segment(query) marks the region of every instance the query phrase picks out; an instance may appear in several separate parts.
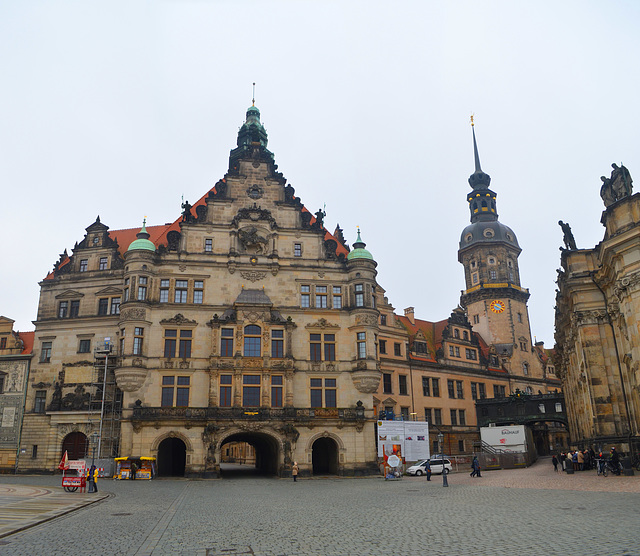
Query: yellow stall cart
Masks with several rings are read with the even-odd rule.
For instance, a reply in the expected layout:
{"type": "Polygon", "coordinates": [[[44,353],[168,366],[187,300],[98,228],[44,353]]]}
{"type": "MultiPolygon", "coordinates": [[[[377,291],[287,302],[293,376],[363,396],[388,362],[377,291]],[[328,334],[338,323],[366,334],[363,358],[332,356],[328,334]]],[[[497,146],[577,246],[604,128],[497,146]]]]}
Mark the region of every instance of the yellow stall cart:
{"type": "Polygon", "coordinates": [[[153,479],[156,475],[156,457],[134,456],[128,456],[126,457],[122,457],[114,458],[116,469],[114,478],[124,480],[132,478],[132,465],[135,465],[136,470],[135,477],[137,479],[153,479]]]}

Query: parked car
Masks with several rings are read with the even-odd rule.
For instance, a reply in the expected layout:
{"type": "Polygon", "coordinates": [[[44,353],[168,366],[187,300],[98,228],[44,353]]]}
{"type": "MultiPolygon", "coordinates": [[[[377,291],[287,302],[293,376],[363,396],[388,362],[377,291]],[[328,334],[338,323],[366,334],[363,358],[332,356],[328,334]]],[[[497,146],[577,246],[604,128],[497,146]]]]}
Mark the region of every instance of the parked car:
{"type": "Polygon", "coordinates": [[[406,473],[410,475],[415,475],[417,476],[426,475],[426,466],[427,462],[430,462],[431,470],[432,474],[441,474],[444,460],[444,466],[448,472],[452,472],[452,465],[450,460],[447,458],[436,457],[438,458],[432,458],[428,460],[422,460],[407,468],[406,473]]]}

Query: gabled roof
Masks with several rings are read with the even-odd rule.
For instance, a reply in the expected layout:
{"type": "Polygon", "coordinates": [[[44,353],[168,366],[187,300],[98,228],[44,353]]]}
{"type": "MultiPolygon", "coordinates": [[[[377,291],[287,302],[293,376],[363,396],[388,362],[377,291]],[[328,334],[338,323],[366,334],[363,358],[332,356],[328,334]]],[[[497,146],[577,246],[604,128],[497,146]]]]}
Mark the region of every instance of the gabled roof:
{"type": "MultiPolygon", "coordinates": [[[[180,231],[180,224],[183,219],[181,214],[174,222],[155,226],[146,226],[146,230],[149,235],[149,240],[157,247],[167,243],[167,235],[171,230],[180,231]]],[[[118,230],[110,230],[108,233],[109,237],[117,242],[119,247],[118,251],[122,256],[126,252],[129,246],[137,237],[140,227],[118,230]]],[[[343,254],[345,257],[350,253],[341,242],[332,234],[325,227],[324,241],[331,239],[337,243],[336,254],[343,254]]],[[[217,196],[217,188],[214,186],[201,197],[197,202],[193,204],[190,210],[191,214],[196,217],[196,207],[206,205],[206,200],[210,193],[217,196]]],[[[63,267],[70,262],[70,257],[68,256],[59,263],[59,268],[63,267]]],[[[49,280],[54,278],[54,273],[52,270],[44,279],[49,280]]],[[[311,225],[316,222],[316,218],[312,215],[310,222],[311,225]]],[[[300,210],[311,214],[306,207],[302,206],[300,210]]]]}
{"type": "Polygon", "coordinates": [[[20,353],[24,355],[31,354],[33,351],[35,332],[31,331],[32,332],[18,332],[18,335],[23,342],[23,351],[20,353]]]}

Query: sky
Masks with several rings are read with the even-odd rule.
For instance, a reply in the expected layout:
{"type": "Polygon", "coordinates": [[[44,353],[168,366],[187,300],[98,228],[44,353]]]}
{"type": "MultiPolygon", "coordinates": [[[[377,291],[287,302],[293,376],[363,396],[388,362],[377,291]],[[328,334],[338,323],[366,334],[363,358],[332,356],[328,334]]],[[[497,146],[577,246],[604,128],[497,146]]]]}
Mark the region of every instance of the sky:
{"type": "Polygon", "coordinates": [[[134,228],[146,217],[150,226],[177,219],[182,197],[193,203],[223,177],[256,82],[255,97],[279,168],[311,213],[326,205],[325,225],[331,232],[339,223],[350,245],[356,240],[356,226],[378,264],[378,280],[398,314],[413,305],[417,319],[436,321],[448,318],[465,286],[463,269],[456,259],[460,233],[469,222],[468,179],[474,168],[470,115],[475,114],[475,128],[483,171],[491,175],[500,221],[513,229],[523,250],[519,258],[521,284],[530,289],[529,310],[533,337],[553,347],[555,283],[563,236],[557,220],[570,223],[579,248],[592,248],[602,240],[600,176],[611,174],[611,162],[622,163],[640,180],[639,121],[640,3],[631,1],[366,1],[299,0],[279,1],[62,1],[0,0],[0,233],[0,314],[15,320],[15,330],[33,330],[37,312],[39,285],[65,248],[70,251],[97,216],[112,229],[134,228]]]}

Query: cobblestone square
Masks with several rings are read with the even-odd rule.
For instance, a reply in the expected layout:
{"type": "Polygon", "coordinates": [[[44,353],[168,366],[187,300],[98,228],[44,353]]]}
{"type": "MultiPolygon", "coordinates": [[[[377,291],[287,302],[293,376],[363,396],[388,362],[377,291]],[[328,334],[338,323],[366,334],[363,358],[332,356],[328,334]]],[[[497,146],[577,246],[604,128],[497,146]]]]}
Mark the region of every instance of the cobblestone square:
{"type": "MultiPolygon", "coordinates": [[[[110,493],[104,500],[18,533],[0,538],[0,555],[126,554],[131,555],[334,555],[427,554],[435,556],[460,554],[523,555],[578,553],[582,555],[640,555],[640,477],[597,477],[594,471],[572,474],[554,473],[548,458],[527,469],[485,472],[480,479],[471,479],[464,469],[449,476],[449,488],[443,488],[440,476],[433,476],[430,483],[423,477],[406,477],[399,481],[386,481],[381,478],[348,479],[324,478],[293,480],[253,477],[238,477],[215,480],[158,479],[153,481],[100,481],[101,493],[110,493]]],[[[55,490],[58,476],[0,477],[0,485],[19,484],[55,490]]],[[[69,498],[91,495],[72,493],[69,498]]]]}

